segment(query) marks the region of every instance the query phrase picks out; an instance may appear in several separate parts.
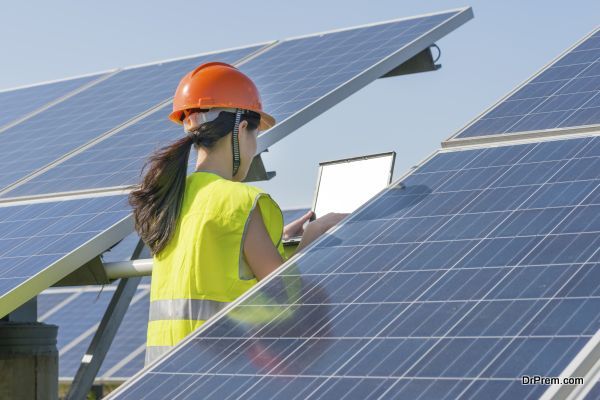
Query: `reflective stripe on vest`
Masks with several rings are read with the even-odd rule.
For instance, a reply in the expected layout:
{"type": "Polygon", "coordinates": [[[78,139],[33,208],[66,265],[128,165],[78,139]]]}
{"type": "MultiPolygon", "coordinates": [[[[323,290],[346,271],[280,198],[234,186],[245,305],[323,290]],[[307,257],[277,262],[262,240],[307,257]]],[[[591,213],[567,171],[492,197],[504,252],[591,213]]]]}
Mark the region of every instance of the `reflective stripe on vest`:
{"type": "Polygon", "coordinates": [[[150,302],[149,321],[164,320],[207,320],[230,303],[198,299],[163,299],[161,300],[155,300],[150,302]]]}

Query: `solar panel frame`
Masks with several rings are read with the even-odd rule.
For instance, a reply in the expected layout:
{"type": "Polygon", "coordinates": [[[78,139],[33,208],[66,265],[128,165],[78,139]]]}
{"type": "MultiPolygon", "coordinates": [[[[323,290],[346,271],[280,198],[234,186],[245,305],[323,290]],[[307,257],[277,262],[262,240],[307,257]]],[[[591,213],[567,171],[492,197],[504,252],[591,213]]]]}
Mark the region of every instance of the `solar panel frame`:
{"type": "Polygon", "coordinates": [[[292,41],[365,27],[378,25],[455,12],[458,13],[446,21],[418,37],[396,51],[355,76],[355,77],[336,87],[318,99],[310,103],[283,120],[278,122],[275,127],[259,134],[257,141],[257,154],[261,153],[280,140],[349,96],[408,60],[469,20],[473,18],[473,13],[471,7],[464,7],[445,11],[395,19],[373,24],[369,24],[289,38],[278,43],[275,46],[292,41]]]}
{"type": "Polygon", "coordinates": [[[588,392],[582,400],[597,400],[600,396],[600,380],[598,380],[588,392]]]}
{"type": "Polygon", "coordinates": [[[511,141],[530,138],[543,138],[555,135],[566,135],[580,133],[584,133],[596,131],[600,128],[600,124],[588,125],[584,125],[573,127],[556,127],[547,129],[530,131],[499,133],[479,136],[459,137],[465,131],[499,106],[541,75],[561,59],[600,31],[600,27],[596,27],[582,38],[562,52],[532,75],[524,80],[512,90],[507,93],[494,102],[472,120],[442,142],[443,147],[448,148],[458,146],[475,145],[500,141],[511,141]]]}
{"type": "Polygon", "coordinates": [[[600,353],[600,329],[580,351],[560,374],[559,376],[563,378],[570,377],[582,377],[585,382],[581,385],[572,385],[556,384],[550,385],[539,400],[561,399],[570,398],[586,398],[589,393],[594,390],[598,390],[600,383],[600,353]],[[587,375],[583,376],[585,370],[587,375]]]}
{"type": "MultiPolygon", "coordinates": [[[[24,279],[19,278],[7,291],[0,295],[0,316],[6,315],[49,287],[77,269],[129,234],[134,231],[133,216],[129,214],[113,224],[107,229],[90,237],[87,241],[75,248],[64,252],[63,256],[46,266],[35,274],[24,279]]],[[[45,201],[16,202],[0,203],[0,210],[7,207],[40,203],[59,203],[63,200],[65,201],[98,199],[114,193],[107,193],[93,198],[82,197],[65,199],[58,198],[45,201]]],[[[125,201],[125,195],[120,200],[125,201]]]]}
{"type": "MultiPolygon", "coordinates": [[[[323,235],[300,252],[294,255],[267,277],[259,282],[236,300],[228,305],[205,323],[192,335],[183,340],[167,355],[146,366],[117,390],[114,394],[114,397],[132,385],[144,379],[146,372],[162,364],[167,363],[172,356],[181,348],[186,346],[197,338],[198,334],[207,330],[212,326],[220,321],[221,317],[259,291],[270,282],[281,277],[284,270],[297,259],[304,256],[308,250],[316,248],[348,223],[352,216],[348,216],[328,232],[328,235],[323,235]]],[[[438,149],[418,163],[415,168],[411,169],[395,180],[388,188],[401,188],[404,180],[428,162],[439,154],[459,152],[466,150],[484,149],[510,146],[510,143],[498,142],[479,145],[467,146],[459,148],[438,149]]],[[[535,138],[514,141],[514,145],[527,144],[535,144],[543,142],[561,141],[567,139],[564,137],[549,137],[541,141],[535,138]]],[[[357,209],[352,215],[359,214],[386,194],[387,189],[382,191],[357,209]]],[[[581,133],[576,138],[591,138],[600,136],[592,133],[581,133]]],[[[457,389],[463,394],[471,385],[457,389]]],[[[192,379],[185,382],[185,386],[192,384],[196,380],[192,379]]],[[[588,341],[587,347],[600,333],[598,333],[588,341]]],[[[487,363],[485,368],[489,368],[492,363],[487,363]]],[[[107,397],[113,399],[113,393],[107,397]]],[[[386,231],[387,225],[382,231],[386,231]]],[[[387,388],[389,389],[396,384],[387,388]]]]}

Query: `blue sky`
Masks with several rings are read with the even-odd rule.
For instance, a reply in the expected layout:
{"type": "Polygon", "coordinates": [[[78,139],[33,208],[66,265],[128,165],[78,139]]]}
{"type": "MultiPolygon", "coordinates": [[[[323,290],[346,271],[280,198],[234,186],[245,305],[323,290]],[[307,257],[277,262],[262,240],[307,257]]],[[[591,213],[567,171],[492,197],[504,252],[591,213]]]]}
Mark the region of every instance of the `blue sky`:
{"type": "Polygon", "coordinates": [[[255,184],[271,193],[283,208],[311,205],[318,162],[392,150],[397,152],[395,176],[399,176],[438,148],[440,143],[521,82],[546,64],[600,23],[600,3],[596,0],[559,0],[406,1],[304,0],[300,2],[266,0],[217,2],[197,1],[106,1],[100,2],[52,1],[4,3],[0,16],[0,44],[3,53],[0,89],[120,67],[316,32],[466,6],[473,6],[475,18],[440,41],[442,70],[434,72],[378,80],[302,127],[272,148],[264,158],[268,169],[277,171],[277,177],[270,182],[255,184]]]}

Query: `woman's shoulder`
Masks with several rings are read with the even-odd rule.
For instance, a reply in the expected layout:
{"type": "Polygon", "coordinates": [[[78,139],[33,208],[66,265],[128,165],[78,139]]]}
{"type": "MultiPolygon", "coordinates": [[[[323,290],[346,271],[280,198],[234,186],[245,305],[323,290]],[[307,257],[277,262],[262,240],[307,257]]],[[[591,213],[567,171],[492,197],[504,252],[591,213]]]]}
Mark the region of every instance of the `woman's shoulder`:
{"type": "Polygon", "coordinates": [[[241,182],[237,182],[229,181],[232,189],[243,194],[240,195],[240,197],[245,199],[250,206],[253,207],[260,203],[262,208],[268,205],[279,209],[279,206],[275,200],[266,192],[262,189],[253,185],[241,182]]]}
{"type": "Polygon", "coordinates": [[[245,208],[254,206],[257,201],[262,198],[261,203],[265,203],[265,197],[272,201],[271,202],[276,204],[269,194],[259,187],[243,182],[239,182],[221,178],[215,179],[207,174],[205,177],[200,176],[188,178],[188,183],[186,189],[192,197],[199,201],[203,198],[220,199],[227,199],[228,206],[236,208],[238,207],[245,208]],[[194,180],[191,183],[190,179],[194,180]]]}
{"type": "Polygon", "coordinates": [[[260,193],[264,193],[264,190],[252,185],[242,182],[231,181],[226,179],[221,179],[217,183],[228,190],[232,191],[246,194],[250,195],[254,195],[260,193]]]}

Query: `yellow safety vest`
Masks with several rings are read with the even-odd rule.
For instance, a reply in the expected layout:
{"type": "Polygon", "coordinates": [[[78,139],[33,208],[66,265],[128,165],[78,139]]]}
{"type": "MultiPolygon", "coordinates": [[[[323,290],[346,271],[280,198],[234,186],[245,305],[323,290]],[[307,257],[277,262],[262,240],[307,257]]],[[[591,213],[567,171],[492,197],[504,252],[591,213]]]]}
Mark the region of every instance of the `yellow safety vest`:
{"type": "Polygon", "coordinates": [[[154,255],[150,299],[150,307],[147,339],[146,360],[147,364],[166,352],[200,326],[209,318],[258,283],[243,257],[243,242],[250,213],[258,205],[267,231],[282,257],[286,260],[282,242],[283,218],[280,208],[270,196],[260,189],[250,185],[225,179],[214,173],[201,171],[188,175],[181,211],[174,233],[167,245],[159,253],[154,255]]]}

